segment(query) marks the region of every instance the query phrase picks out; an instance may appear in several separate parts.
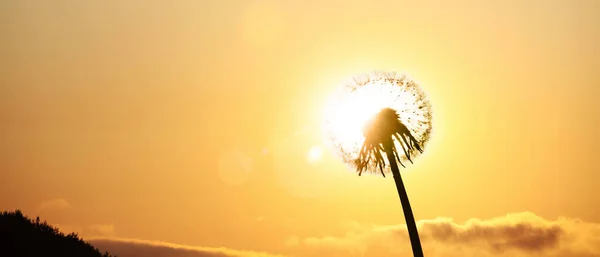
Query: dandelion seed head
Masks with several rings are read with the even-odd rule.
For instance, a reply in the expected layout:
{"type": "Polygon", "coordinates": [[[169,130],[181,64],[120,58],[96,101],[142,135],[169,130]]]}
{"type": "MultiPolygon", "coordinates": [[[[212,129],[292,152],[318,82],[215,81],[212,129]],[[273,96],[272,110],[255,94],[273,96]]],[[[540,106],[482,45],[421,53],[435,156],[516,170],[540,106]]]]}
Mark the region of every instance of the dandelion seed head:
{"type": "MultiPolygon", "coordinates": [[[[376,71],[371,73],[358,75],[345,82],[331,100],[326,108],[324,118],[324,140],[331,150],[355,171],[360,150],[365,139],[364,130],[371,120],[384,108],[392,108],[398,115],[399,121],[407,127],[420,145],[423,150],[430,138],[432,127],[432,114],[431,105],[420,85],[406,75],[393,72],[376,71]]],[[[367,168],[368,172],[380,174],[379,167],[371,163],[367,168]]],[[[421,153],[417,151],[409,153],[413,159],[421,153]]],[[[386,165],[384,172],[390,172],[389,163],[385,159],[386,165]]],[[[400,155],[401,150],[399,150],[400,160],[408,160],[407,155],[400,155]]],[[[401,149],[398,140],[394,138],[394,143],[397,149],[401,149]]]]}

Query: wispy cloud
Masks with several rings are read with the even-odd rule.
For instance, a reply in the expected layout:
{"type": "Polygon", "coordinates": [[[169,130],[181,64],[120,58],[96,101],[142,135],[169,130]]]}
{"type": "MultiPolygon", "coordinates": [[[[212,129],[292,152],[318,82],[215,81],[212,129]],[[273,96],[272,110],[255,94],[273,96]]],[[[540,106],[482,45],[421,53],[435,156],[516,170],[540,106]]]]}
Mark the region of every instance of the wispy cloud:
{"type": "Polygon", "coordinates": [[[94,225],[90,225],[88,229],[86,230],[86,234],[103,236],[115,236],[115,228],[113,224],[92,224],[94,225]]]}
{"type": "MultiPolygon", "coordinates": [[[[428,256],[553,256],[557,257],[594,256],[600,256],[600,224],[585,222],[580,220],[561,217],[553,221],[546,220],[529,212],[509,214],[505,216],[486,220],[472,219],[462,223],[458,223],[448,218],[441,218],[420,221],[418,225],[424,249],[428,256]]],[[[299,248],[309,248],[314,252],[331,253],[344,253],[357,256],[402,256],[411,252],[406,227],[402,224],[389,226],[357,226],[342,236],[333,236],[300,238],[293,236],[287,241],[287,246],[299,248]]]]}
{"type": "Polygon", "coordinates": [[[182,245],[158,241],[151,241],[135,239],[94,238],[86,240],[103,252],[107,251],[120,257],[134,257],[138,256],[153,257],[283,257],[282,255],[272,254],[264,252],[247,251],[231,249],[222,247],[217,248],[182,245]]]}
{"type": "Polygon", "coordinates": [[[61,199],[54,199],[42,202],[39,206],[38,209],[38,213],[44,210],[51,209],[58,209],[60,210],[67,209],[71,208],[71,206],[65,199],[59,198],[61,199]]]}
{"type": "MultiPolygon", "coordinates": [[[[545,257],[600,257],[600,223],[587,222],[573,218],[561,217],[555,220],[547,220],[529,212],[522,212],[489,219],[471,219],[464,222],[457,222],[450,218],[439,217],[435,219],[418,221],[418,226],[425,254],[431,257],[450,257],[467,256],[490,257],[528,257],[532,256],[545,257]]],[[[299,256],[375,256],[379,257],[394,256],[412,256],[408,235],[404,224],[392,225],[369,225],[352,222],[345,233],[338,235],[304,237],[292,236],[285,240],[286,249],[283,253],[299,256]]],[[[76,229],[85,239],[103,251],[108,251],[120,257],[138,256],[159,257],[270,257],[283,256],[274,253],[238,250],[224,247],[219,248],[183,245],[165,242],[134,239],[124,239],[116,237],[115,228],[113,224],[96,224],[76,229]]]]}

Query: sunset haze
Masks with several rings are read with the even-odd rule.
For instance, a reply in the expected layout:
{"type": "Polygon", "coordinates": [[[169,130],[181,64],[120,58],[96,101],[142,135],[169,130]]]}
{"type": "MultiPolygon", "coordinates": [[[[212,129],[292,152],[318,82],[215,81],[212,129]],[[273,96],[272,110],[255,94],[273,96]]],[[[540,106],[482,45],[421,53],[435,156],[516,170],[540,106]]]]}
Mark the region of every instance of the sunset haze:
{"type": "Polygon", "coordinates": [[[349,256],[412,256],[401,207],[391,177],[355,174],[324,143],[322,132],[324,110],[329,99],[343,82],[355,75],[376,70],[396,71],[408,74],[420,84],[432,105],[434,130],[424,153],[401,171],[417,222],[421,221],[424,256],[546,256],[567,257],[600,256],[600,157],[600,112],[600,0],[557,1],[358,1],[354,0],[308,1],[175,0],[79,1],[0,0],[0,211],[19,209],[31,217],[39,216],[67,232],[75,231],[99,247],[118,254],[127,252],[131,243],[169,250],[174,254],[136,253],[140,256],[177,256],[178,249],[188,247],[200,256],[349,256]],[[512,232],[537,237],[524,244],[510,243],[512,232]],[[444,224],[457,233],[445,237],[435,231],[444,224]],[[482,231],[480,227],[498,229],[496,233],[482,231]],[[514,223],[527,225],[512,231],[514,223]]]}

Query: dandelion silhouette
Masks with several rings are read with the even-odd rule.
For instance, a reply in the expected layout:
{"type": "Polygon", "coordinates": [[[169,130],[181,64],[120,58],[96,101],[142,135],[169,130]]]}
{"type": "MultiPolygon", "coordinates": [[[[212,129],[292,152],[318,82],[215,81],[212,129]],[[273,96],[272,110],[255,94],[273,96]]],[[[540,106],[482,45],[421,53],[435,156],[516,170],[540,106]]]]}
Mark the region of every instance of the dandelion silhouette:
{"type": "Polygon", "coordinates": [[[422,149],[419,143],[406,126],[399,121],[399,116],[395,110],[391,108],[384,108],[371,120],[367,123],[363,129],[363,134],[365,138],[363,145],[360,150],[358,158],[354,160],[359,175],[368,168],[369,164],[373,160],[383,176],[385,177],[384,168],[386,165],[382,153],[390,149],[393,155],[392,160],[396,161],[405,168],[401,161],[401,158],[397,151],[396,144],[402,148],[405,158],[412,163],[411,154],[416,150],[422,153],[422,149]]]}
{"type": "Polygon", "coordinates": [[[330,145],[343,160],[357,171],[359,176],[364,172],[387,174],[392,172],[403,210],[414,255],[422,257],[423,253],[415,221],[407,194],[400,174],[398,164],[405,167],[402,161],[412,162],[415,157],[422,153],[431,133],[431,106],[420,86],[414,81],[406,76],[391,72],[377,72],[355,78],[344,86],[338,96],[331,104],[326,112],[325,129],[325,134],[330,145]]]}

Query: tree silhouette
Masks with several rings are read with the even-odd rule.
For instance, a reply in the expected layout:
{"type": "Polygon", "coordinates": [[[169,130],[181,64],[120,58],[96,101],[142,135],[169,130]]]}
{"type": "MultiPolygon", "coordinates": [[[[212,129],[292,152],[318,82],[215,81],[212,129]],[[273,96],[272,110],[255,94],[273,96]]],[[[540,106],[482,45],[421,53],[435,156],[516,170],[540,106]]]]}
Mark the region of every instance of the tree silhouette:
{"type": "Polygon", "coordinates": [[[61,256],[64,257],[115,257],[106,252],[102,253],[93,246],[79,238],[76,233],[71,233],[67,235],[62,233],[56,228],[46,223],[46,221],[41,222],[38,216],[34,221],[23,215],[24,214],[19,210],[12,212],[5,211],[0,214],[0,256],[23,257],[61,256]]]}
{"type": "Polygon", "coordinates": [[[405,125],[400,122],[399,116],[394,109],[388,108],[384,108],[366,125],[363,131],[365,138],[364,142],[359,154],[359,158],[355,159],[357,170],[360,174],[366,170],[370,163],[374,162],[385,178],[384,168],[386,165],[383,153],[385,153],[392,172],[401,203],[407,225],[413,253],[415,257],[422,257],[423,253],[416,224],[408,197],[397,163],[403,165],[394,140],[396,139],[404,154],[407,159],[412,162],[410,153],[416,150],[422,153],[422,149],[418,142],[405,125]]]}

